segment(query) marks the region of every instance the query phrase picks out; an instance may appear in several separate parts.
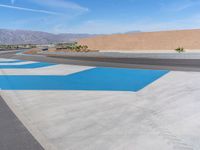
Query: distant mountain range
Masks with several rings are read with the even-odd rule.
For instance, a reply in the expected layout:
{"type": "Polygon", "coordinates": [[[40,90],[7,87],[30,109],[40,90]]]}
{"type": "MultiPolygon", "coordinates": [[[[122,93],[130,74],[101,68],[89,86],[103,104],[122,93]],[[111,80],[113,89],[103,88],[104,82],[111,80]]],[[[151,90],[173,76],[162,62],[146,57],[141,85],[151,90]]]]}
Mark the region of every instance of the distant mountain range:
{"type": "Polygon", "coordinates": [[[82,38],[86,38],[95,36],[97,35],[87,34],[72,34],[68,33],[64,34],[55,34],[44,32],[37,31],[21,30],[16,30],[0,29],[0,44],[46,44],[62,42],[74,42],[82,38]]]}

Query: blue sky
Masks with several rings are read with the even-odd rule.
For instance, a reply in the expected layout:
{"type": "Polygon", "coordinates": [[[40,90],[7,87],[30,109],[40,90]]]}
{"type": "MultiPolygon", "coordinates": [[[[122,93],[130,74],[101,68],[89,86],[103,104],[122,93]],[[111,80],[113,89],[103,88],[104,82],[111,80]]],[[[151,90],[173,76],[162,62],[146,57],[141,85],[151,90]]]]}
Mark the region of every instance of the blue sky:
{"type": "Polygon", "coordinates": [[[99,34],[116,33],[120,33],[138,30],[145,31],[151,31],[170,30],[183,29],[200,28],[200,0],[0,0],[0,28],[34,30],[45,31],[53,33],[95,33],[99,34]]]}

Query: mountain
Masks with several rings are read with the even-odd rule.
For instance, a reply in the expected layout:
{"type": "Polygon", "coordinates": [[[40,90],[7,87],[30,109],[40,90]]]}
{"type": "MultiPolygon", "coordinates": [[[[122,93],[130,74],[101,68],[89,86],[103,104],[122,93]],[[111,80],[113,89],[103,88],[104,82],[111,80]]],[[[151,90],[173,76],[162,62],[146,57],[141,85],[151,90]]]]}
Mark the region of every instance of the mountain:
{"type": "Polygon", "coordinates": [[[95,36],[96,35],[84,34],[55,34],[44,32],[37,31],[21,30],[16,30],[0,29],[0,44],[38,44],[45,44],[63,42],[74,42],[82,38],[91,37],[95,36]]]}
{"type": "Polygon", "coordinates": [[[100,36],[92,37],[84,39],[79,39],[79,44],[86,45],[91,49],[98,50],[131,50],[129,51],[136,50],[173,50],[179,47],[182,47],[186,49],[200,49],[200,29],[194,29],[190,30],[185,30],[169,31],[149,32],[143,32],[124,34],[119,34],[100,36]]]}
{"type": "Polygon", "coordinates": [[[126,34],[130,34],[137,33],[141,33],[141,31],[140,30],[136,30],[134,31],[130,31],[123,33],[126,34]]]}

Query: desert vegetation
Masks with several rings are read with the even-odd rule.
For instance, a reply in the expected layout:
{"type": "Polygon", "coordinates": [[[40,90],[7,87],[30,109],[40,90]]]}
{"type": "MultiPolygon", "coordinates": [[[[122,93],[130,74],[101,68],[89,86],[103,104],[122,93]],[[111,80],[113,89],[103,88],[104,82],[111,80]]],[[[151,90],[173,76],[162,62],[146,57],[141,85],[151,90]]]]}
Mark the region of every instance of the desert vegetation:
{"type": "MultiPolygon", "coordinates": [[[[71,52],[93,52],[93,50],[88,49],[88,46],[86,45],[80,45],[76,42],[72,43],[62,43],[56,44],[55,49],[56,47],[56,51],[60,51],[71,52]]],[[[96,50],[95,51],[96,53],[96,50]]]]}
{"type": "Polygon", "coordinates": [[[174,50],[179,53],[183,53],[184,52],[184,48],[183,47],[179,47],[174,50]]]}
{"type": "Polygon", "coordinates": [[[8,50],[21,49],[25,49],[28,48],[26,49],[32,48],[36,48],[36,45],[30,44],[21,44],[17,45],[0,45],[0,50],[8,50]]]}
{"type": "Polygon", "coordinates": [[[92,50],[88,49],[88,46],[84,45],[80,45],[76,42],[72,43],[62,43],[54,44],[50,46],[46,45],[37,45],[37,47],[35,48],[29,48],[31,49],[23,53],[28,54],[40,54],[44,52],[44,51],[49,52],[99,52],[96,50],[92,50]]]}

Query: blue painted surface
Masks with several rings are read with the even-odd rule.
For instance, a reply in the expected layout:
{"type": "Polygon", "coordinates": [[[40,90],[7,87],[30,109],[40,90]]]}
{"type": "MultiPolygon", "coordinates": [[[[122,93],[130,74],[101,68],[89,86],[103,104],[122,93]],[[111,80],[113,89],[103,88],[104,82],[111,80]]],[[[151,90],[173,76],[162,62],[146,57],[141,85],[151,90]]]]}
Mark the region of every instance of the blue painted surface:
{"type": "Polygon", "coordinates": [[[29,76],[0,76],[0,88],[4,90],[87,90],[120,91],[138,91],[150,84],[164,75],[170,71],[164,70],[148,70],[132,69],[110,68],[95,68],[91,69],[65,76],[46,76],[48,75],[41,76],[37,76],[33,75],[29,76]]]}
{"type": "Polygon", "coordinates": [[[12,63],[9,64],[11,65],[1,65],[0,63],[0,69],[30,69],[37,68],[46,67],[54,65],[55,65],[57,64],[47,63],[37,62],[35,63],[28,64],[16,65],[12,65],[12,63]]]}

